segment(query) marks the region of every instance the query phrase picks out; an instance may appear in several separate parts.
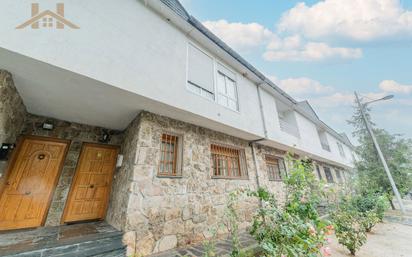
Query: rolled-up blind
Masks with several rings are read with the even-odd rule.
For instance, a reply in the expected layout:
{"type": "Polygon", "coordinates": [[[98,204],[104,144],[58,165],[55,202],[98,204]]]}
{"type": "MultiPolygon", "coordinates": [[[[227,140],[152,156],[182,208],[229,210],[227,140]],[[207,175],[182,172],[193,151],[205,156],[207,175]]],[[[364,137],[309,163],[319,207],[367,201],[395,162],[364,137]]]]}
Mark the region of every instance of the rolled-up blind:
{"type": "Polygon", "coordinates": [[[191,44],[189,44],[188,59],[188,81],[193,84],[198,86],[214,94],[214,76],[213,59],[197,48],[191,44]]]}

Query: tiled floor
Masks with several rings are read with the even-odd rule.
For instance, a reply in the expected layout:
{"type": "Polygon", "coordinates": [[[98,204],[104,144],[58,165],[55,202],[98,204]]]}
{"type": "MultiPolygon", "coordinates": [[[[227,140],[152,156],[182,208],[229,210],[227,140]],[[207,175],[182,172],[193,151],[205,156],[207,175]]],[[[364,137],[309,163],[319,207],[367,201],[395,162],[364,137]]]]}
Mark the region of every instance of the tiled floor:
{"type": "Polygon", "coordinates": [[[44,227],[33,229],[18,230],[12,231],[0,232],[0,256],[6,256],[12,254],[60,246],[74,244],[81,242],[89,241],[121,235],[121,233],[106,223],[104,222],[93,222],[88,223],[50,227],[44,227]]]}
{"type": "MultiPolygon", "coordinates": [[[[183,248],[173,249],[169,251],[164,252],[152,255],[149,257],[203,257],[205,252],[203,244],[195,245],[183,248]]],[[[215,252],[216,256],[228,256],[232,250],[232,246],[231,241],[228,237],[228,239],[220,240],[216,242],[215,247],[215,252]]],[[[256,241],[247,233],[242,233],[240,236],[241,245],[243,249],[254,249],[257,245],[256,241]]]]}

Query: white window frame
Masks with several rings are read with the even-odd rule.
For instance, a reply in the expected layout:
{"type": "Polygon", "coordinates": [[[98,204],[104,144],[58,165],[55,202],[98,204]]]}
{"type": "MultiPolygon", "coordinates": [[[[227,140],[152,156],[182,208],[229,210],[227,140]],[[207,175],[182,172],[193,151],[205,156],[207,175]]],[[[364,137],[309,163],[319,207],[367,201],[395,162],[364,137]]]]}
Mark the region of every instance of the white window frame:
{"type": "MultiPolygon", "coordinates": [[[[233,111],[239,112],[239,102],[238,91],[236,74],[234,73],[233,73],[235,78],[232,79],[229,75],[218,69],[216,69],[216,100],[218,104],[227,108],[233,111]],[[227,93],[227,87],[226,80],[230,80],[233,81],[234,85],[235,92],[234,93],[235,99],[230,96],[227,93]],[[228,105],[226,105],[219,103],[219,95],[223,95],[221,96],[227,98],[228,102],[230,100],[235,101],[236,105],[235,109],[232,108],[228,105]],[[219,76],[223,76],[225,81],[225,87],[226,93],[224,94],[219,92],[218,79],[219,76]]],[[[227,67],[223,66],[220,62],[219,65],[220,65],[227,69],[227,67]]]]}
{"type": "Polygon", "coordinates": [[[337,142],[338,150],[340,154],[341,157],[346,158],[346,156],[343,146],[344,145],[339,142],[337,142]]]}
{"type": "Polygon", "coordinates": [[[189,92],[202,97],[207,100],[212,101],[227,109],[240,114],[240,103],[239,98],[238,81],[238,77],[237,73],[232,70],[234,69],[229,68],[211,54],[208,53],[205,49],[194,42],[189,40],[187,44],[186,53],[186,88],[189,92]],[[212,59],[213,63],[213,68],[214,72],[213,73],[214,89],[213,98],[204,95],[203,91],[210,93],[212,93],[194,84],[189,82],[188,77],[189,79],[189,44],[201,51],[206,55],[212,59]],[[223,71],[219,71],[218,64],[224,68],[233,73],[234,77],[235,89],[237,106],[236,110],[224,105],[218,103],[218,85],[217,87],[218,72],[220,72],[231,79],[231,76],[226,75],[223,71]],[[195,87],[199,88],[200,92],[196,92],[192,88],[195,87]]]}

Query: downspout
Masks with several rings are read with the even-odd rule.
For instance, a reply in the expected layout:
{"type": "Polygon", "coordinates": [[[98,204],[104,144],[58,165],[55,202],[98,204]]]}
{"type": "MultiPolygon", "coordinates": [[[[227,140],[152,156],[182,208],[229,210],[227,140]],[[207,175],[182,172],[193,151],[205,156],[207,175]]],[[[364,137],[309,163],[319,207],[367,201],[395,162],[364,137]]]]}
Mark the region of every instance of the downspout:
{"type": "MultiPolygon", "coordinates": [[[[262,140],[265,140],[265,138],[261,138],[263,139],[260,139],[252,141],[249,142],[249,146],[251,147],[252,153],[252,157],[254,162],[255,170],[255,180],[256,178],[257,189],[261,188],[259,176],[259,171],[257,159],[255,149],[255,143],[262,140]]],[[[262,201],[263,200],[259,199],[259,206],[262,207],[262,201]]]]}
{"type": "Polygon", "coordinates": [[[263,125],[264,133],[264,137],[267,138],[268,138],[268,134],[267,130],[265,117],[264,113],[263,106],[260,89],[260,84],[258,84],[256,85],[258,98],[259,101],[260,113],[263,125]]]}
{"type": "Polygon", "coordinates": [[[260,90],[260,84],[257,84],[256,86],[257,90],[257,94],[258,96],[260,113],[263,125],[264,133],[264,138],[263,138],[249,142],[249,146],[251,147],[253,160],[255,168],[255,174],[256,182],[258,189],[261,185],[260,186],[259,172],[259,168],[257,160],[256,152],[255,148],[255,144],[260,141],[266,140],[267,138],[267,130],[265,118],[263,108],[262,100],[260,90]]]}
{"type": "Polygon", "coordinates": [[[249,142],[249,146],[251,147],[252,152],[252,156],[255,168],[255,173],[256,183],[258,188],[260,187],[259,172],[259,170],[257,160],[255,149],[255,143],[258,141],[264,140],[264,138],[261,139],[249,142]]]}

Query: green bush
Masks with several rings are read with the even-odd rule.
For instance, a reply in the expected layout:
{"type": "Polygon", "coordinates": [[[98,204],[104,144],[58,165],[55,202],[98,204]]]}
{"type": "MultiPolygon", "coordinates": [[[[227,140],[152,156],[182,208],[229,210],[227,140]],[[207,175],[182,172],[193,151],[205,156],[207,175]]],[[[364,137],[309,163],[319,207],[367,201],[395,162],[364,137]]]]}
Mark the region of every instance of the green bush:
{"type": "Polygon", "coordinates": [[[383,221],[384,213],[388,208],[387,197],[383,196],[376,193],[364,193],[357,195],[351,197],[350,204],[353,206],[354,210],[358,212],[360,216],[364,218],[364,222],[367,232],[370,232],[373,227],[379,222],[383,221]]]}
{"type": "Polygon", "coordinates": [[[358,212],[354,210],[349,206],[344,205],[334,212],[331,216],[335,226],[335,233],[339,243],[345,246],[353,256],[360,248],[366,241],[367,237],[366,232],[364,221],[365,218],[360,216],[358,212]]]}
{"type": "Polygon", "coordinates": [[[303,160],[290,160],[289,176],[284,180],[287,188],[287,198],[284,208],[279,208],[274,195],[261,188],[255,192],[249,194],[258,197],[262,204],[254,217],[251,231],[251,235],[258,241],[260,246],[263,251],[264,256],[282,256],[295,257],[302,256],[315,257],[330,254],[327,246],[327,237],[331,232],[333,228],[328,221],[321,220],[317,211],[317,207],[323,195],[323,188],[316,179],[313,173],[313,166],[309,161],[303,160]]]}
{"type": "Polygon", "coordinates": [[[377,213],[373,210],[372,211],[368,211],[364,213],[359,213],[362,219],[362,224],[366,232],[370,232],[373,227],[379,222],[379,218],[377,213]]]}

